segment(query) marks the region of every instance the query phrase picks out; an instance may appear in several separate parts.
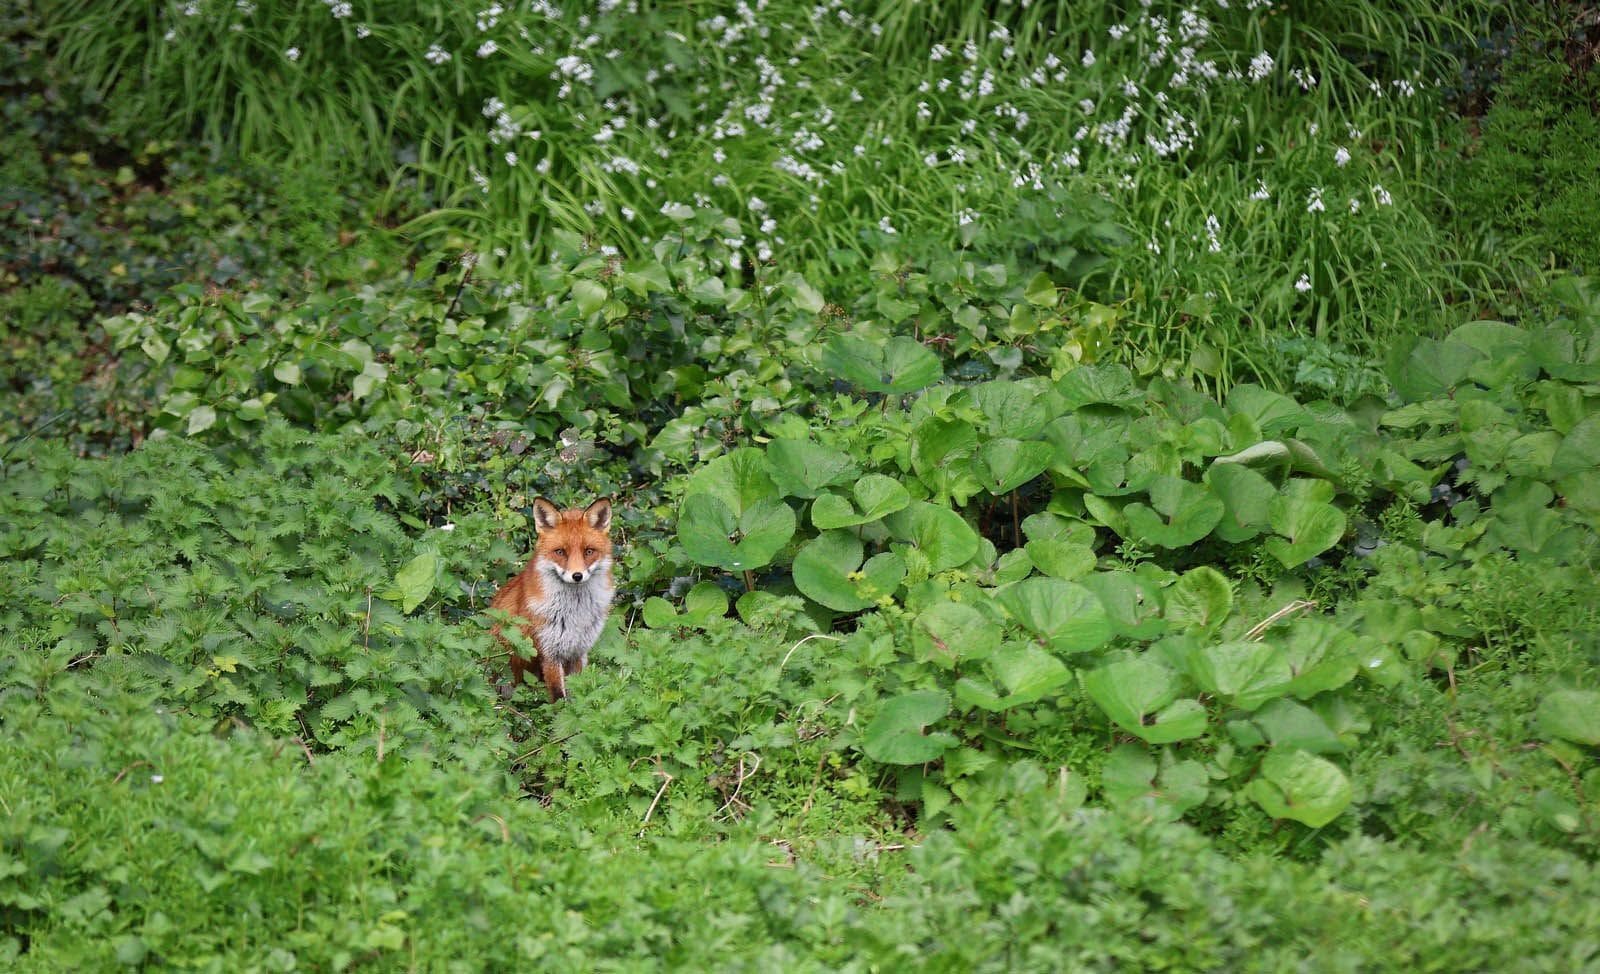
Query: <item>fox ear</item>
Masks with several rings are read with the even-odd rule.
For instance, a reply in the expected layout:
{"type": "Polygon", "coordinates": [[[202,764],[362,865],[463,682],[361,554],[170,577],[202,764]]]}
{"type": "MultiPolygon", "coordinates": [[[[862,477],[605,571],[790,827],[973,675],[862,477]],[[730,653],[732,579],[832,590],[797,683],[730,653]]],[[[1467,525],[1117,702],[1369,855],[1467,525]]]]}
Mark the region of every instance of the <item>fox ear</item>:
{"type": "Polygon", "coordinates": [[[602,531],[608,530],[611,520],[612,507],[610,498],[602,498],[595,501],[586,508],[585,513],[586,520],[591,527],[602,531]]]}
{"type": "Polygon", "coordinates": [[[541,531],[553,529],[561,519],[561,513],[555,504],[541,496],[534,501],[533,510],[536,529],[541,531]]]}

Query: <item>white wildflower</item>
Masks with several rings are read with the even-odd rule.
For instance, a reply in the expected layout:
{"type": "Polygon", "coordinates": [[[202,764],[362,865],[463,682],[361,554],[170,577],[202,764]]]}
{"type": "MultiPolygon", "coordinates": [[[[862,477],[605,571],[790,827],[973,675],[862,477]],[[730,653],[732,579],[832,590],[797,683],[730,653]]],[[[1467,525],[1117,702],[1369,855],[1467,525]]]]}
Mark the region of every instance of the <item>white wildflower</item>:
{"type": "Polygon", "coordinates": [[[879,229],[885,233],[892,235],[897,233],[897,230],[892,226],[890,217],[884,216],[879,223],[879,229]]]}
{"type": "Polygon", "coordinates": [[[504,158],[508,166],[516,166],[519,158],[516,152],[512,151],[508,151],[504,154],[504,158]]]}
{"type": "Polygon", "coordinates": [[[1341,168],[1349,163],[1351,159],[1351,154],[1344,146],[1338,146],[1334,156],[1336,166],[1341,168]]]}
{"type": "Polygon", "coordinates": [[[452,55],[436,43],[429,46],[423,57],[434,65],[443,65],[452,59],[452,55]]]}
{"type": "Polygon", "coordinates": [[[1310,291],[1313,286],[1307,274],[1303,274],[1294,282],[1294,287],[1298,292],[1303,293],[1310,291]]]}
{"type": "Polygon", "coordinates": [[[485,58],[495,53],[498,49],[498,45],[492,38],[484,42],[477,48],[476,55],[480,58],[485,58]]]}
{"type": "Polygon", "coordinates": [[[1307,213],[1321,212],[1325,211],[1325,205],[1322,198],[1322,189],[1319,187],[1313,187],[1308,197],[1307,208],[1307,213]]]}
{"type": "Polygon", "coordinates": [[[301,50],[297,47],[289,47],[284,53],[284,55],[290,62],[297,62],[301,55],[301,50]]]}
{"type": "Polygon", "coordinates": [[[1392,205],[1393,199],[1388,190],[1379,184],[1374,184],[1372,191],[1379,205],[1385,206],[1392,205]]]}
{"type": "Polygon", "coordinates": [[[1267,52],[1263,51],[1253,57],[1249,66],[1249,76],[1251,81],[1259,81],[1265,78],[1271,71],[1274,64],[1273,58],[1267,52]]]}

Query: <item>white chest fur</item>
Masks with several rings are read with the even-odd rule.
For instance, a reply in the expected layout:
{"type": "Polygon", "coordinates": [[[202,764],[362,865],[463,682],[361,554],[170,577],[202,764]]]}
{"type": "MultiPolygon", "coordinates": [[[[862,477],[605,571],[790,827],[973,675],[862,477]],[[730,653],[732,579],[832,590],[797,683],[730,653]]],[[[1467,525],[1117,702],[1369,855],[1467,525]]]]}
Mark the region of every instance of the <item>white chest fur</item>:
{"type": "Polygon", "coordinates": [[[614,594],[610,566],[596,564],[591,576],[581,583],[566,583],[553,573],[546,572],[543,579],[544,595],[542,599],[530,599],[527,606],[529,613],[545,620],[538,632],[537,643],[542,654],[561,662],[585,660],[601,632],[614,594]]]}

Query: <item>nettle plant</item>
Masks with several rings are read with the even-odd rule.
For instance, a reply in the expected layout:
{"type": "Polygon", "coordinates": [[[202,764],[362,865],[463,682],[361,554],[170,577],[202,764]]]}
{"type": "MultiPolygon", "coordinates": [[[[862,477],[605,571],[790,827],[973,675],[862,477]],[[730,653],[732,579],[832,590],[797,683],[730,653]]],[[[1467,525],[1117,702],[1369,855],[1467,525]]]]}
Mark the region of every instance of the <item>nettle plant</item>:
{"type": "MultiPolygon", "coordinates": [[[[1407,557],[1430,559],[1439,571],[1476,573],[1493,552],[1572,565],[1591,564],[1594,517],[1590,475],[1599,462],[1588,396],[1596,318],[1583,316],[1533,332],[1496,322],[1472,322],[1439,341],[1423,339],[1396,349],[1389,369],[1401,404],[1387,412],[1358,414],[1244,385],[1219,402],[1164,379],[1142,386],[1120,365],[1082,366],[1061,376],[941,384],[941,360],[918,341],[862,327],[821,342],[810,358],[862,391],[765,425],[762,446],[734,449],[684,480],[677,539],[693,562],[730,573],[747,590],[737,608],[754,614],[790,588],[811,602],[818,621],[855,617],[840,651],[872,676],[840,691],[863,706],[860,746],[868,759],[902,767],[901,789],[936,811],[991,759],[986,744],[1011,721],[1050,727],[1087,699],[1114,736],[1146,745],[1113,749],[1100,773],[1107,798],[1151,795],[1169,817],[1232,793],[1249,797],[1272,816],[1324,826],[1351,802],[1350,782],[1332,761],[1367,725],[1345,686],[1360,672],[1382,685],[1455,661],[1455,645],[1478,637],[1459,598],[1430,599],[1431,588],[1386,584],[1328,614],[1290,594],[1319,563],[1360,575],[1374,550],[1387,579],[1407,557]],[[1253,560],[1275,566],[1279,595],[1241,601],[1232,582],[1210,563],[1253,560]],[[1418,538],[1384,536],[1367,514],[1387,503],[1421,507],[1430,517],[1418,538]]],[[[685,622],[663,605],[645,621],[672,629],[685,622]]]]}

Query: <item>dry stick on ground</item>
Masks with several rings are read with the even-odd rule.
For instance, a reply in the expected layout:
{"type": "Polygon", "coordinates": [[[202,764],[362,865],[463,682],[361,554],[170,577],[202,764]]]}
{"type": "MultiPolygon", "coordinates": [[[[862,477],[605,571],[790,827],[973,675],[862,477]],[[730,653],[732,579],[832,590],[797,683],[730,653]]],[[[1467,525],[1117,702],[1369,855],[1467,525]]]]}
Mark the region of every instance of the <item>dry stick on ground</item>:
{"type": "Polygon", "coordinates": [[[718,810],[715,815],[719,815],[737,800],[743,784],[747,777],[752,776],[760,766],[761,760],[760,755],[749,752],[745,752],[755,760],[747,773],[745,769],[745,755],[740,755],[735,787],[732,794],[724,804],[718,810]]]}
{"type": "Polygon", "coordinates": [[[303,738],[297,736],[290,739],[295,743],[300,746],[308,761],[308,765],[315,766],[315,760],[312,752],[305,742],[303,738]]]}
{"type": "Polygon", "coordinates": [[[786,665],[789,658],[803,644],[813,639],[825,639],[831,641],[840,641],[842,637],[838,637],[819,633],[815,633],[801,639],[793,645],[780,663],[779,671],[780,675],[786,665]]]}
{"type": "Polygon", "coordinates": [[[657,770],[655,774],[665,779],[652,801],[642,822],[638,835],[642,838],[657,805],[674,779],[674,776],[667,772],[657,770]]]}
{"type": "Polygon", "coordinates": [[[118,772],[113,781],[114,785],[118,783],[133,769],[142,766],[155,767],[149,760],[140,760],[132,763],[126,766],[118,772]]]}
{"type": "Polygon", "coordinates": [[[1292,614],[1316,607],[1318,603],[1308,600],[1296,600],[1284,606],[1262,621],[1246,633],[1245,638],[1249,640],[1259,640],[1268,628],[1285,617],[1292,614]]]}

